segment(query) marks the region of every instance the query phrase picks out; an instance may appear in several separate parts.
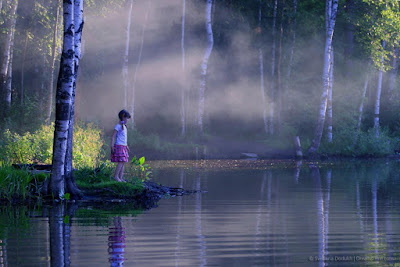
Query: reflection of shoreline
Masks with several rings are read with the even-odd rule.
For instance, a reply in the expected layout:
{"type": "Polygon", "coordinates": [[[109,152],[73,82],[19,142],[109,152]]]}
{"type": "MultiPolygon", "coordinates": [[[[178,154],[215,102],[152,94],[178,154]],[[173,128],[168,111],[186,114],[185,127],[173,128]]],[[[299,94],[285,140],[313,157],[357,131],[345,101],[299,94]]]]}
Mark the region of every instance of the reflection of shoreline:
{"type": "Polygon", "coordinates": [[[114,220],[114,225],[113,227],[109,227],[108,249],[110,266],[123,266],[124,258],[125,250],[124,252],[125,246],[125,229],[126,228],[122,227],[121,217],[115,217],[114,220]]]}

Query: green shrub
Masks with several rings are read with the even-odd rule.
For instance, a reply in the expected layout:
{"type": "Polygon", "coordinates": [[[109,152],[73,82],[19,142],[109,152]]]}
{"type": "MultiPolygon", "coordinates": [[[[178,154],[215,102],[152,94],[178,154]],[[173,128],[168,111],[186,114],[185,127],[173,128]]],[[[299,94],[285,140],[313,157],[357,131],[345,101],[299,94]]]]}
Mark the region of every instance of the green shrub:
{"type": "MultiPolygon", "coordinates": [[[[24,164],[39,163],[51,164],[53,149],[53,145],[54,125],[49,126],[43,125],[38,130],[33,133],[27,132],[21,135],[7,130],[4,131],[2,141],[0,145],[0,156],[2,160],[11,163],[20,163],[24,164]]],[[[102,149],[103,143],[101,136],[101,130],[94,126],[93,124],[81,125],[77,124],[74,128],[73,159],[73,166],[76,168],[89,167],[93,167],[97,165],[104,154],[102,149]]]]}

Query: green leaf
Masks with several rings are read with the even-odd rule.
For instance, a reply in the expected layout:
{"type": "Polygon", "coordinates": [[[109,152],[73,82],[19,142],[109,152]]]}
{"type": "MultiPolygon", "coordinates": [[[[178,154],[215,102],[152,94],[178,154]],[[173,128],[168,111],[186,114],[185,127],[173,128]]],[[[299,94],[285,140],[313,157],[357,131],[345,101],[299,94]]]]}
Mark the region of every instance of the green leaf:
{"type": "Polygon", "coordinates": [[[142,165],[145,161],[145,157],[144,156],[140,158],[139,161],[140,165],[142,165]]]}

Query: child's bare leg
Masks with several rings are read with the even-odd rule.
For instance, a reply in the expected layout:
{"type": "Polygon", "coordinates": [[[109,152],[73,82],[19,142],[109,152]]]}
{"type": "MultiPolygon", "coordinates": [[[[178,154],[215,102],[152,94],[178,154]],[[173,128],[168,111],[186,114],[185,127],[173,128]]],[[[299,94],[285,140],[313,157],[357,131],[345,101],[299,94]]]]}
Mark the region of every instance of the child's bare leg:
{"type": "Polygon", "coordinates": [[[123,179],[124,171],[124,166],[125,166],[123,162],[122,164],[122,168],[121,166],[120,172],[118,176],[121,182],[122,181],[126,181],[123,179]]]}
{"type": "Polygon", "coordinates": [[[117,181],[121,181],[120,176],[121,169],[123,168],[124,164],[123,162],[119,162],[116,167],[115,172],[114,179],[117,181]]]}

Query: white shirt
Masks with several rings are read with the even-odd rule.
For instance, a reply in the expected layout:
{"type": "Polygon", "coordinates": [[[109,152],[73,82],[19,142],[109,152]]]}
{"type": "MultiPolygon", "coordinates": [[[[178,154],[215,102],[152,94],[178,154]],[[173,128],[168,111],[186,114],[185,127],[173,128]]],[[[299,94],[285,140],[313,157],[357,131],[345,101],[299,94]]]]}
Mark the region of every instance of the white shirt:
{"type": "Polygon", "coordinates": [[[122,145],[127,146],[127,127],[125,126],[123,127],[121,123],[118,123],[114,128],[117,132],[116,136],[116,140],[115,144],[118,145],[122,145]]]}

